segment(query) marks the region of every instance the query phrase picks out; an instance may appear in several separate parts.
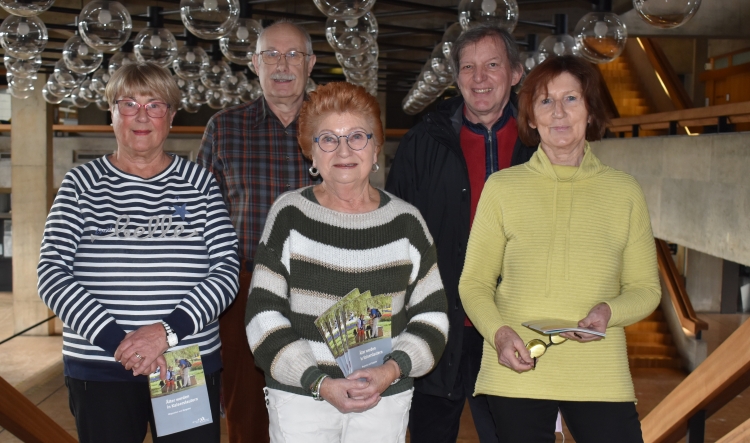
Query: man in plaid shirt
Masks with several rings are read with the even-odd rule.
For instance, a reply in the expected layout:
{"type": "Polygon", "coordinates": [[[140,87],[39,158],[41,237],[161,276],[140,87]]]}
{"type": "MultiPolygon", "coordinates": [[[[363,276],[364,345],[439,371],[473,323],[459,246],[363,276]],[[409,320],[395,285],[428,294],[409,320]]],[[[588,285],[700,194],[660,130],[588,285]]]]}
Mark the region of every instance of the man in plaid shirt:
{"type": "Polygon", "coordinates": [[[222,388],[230,442],[269,442],[268,419],[263,392],[265,386],[264,375],[255,365],[244,331],[244,315],[252,272],[254,254],[265,224],[267,212],[277,197],[284,192],[314,183],[307,169],[312,165],[301,153],[297,140],[297,115],[303,103],[306,83],[316,61],[309,34],[299,26],[282,20],[262,30],[253,59],[264,95],[254,102],[237,106],[215,114],[207,124],[197,162],[213,172],[220,187],[240,242],[241,267],[239,292],[233,304],[220,316],[220,331],[223,363],[222,388]]]}

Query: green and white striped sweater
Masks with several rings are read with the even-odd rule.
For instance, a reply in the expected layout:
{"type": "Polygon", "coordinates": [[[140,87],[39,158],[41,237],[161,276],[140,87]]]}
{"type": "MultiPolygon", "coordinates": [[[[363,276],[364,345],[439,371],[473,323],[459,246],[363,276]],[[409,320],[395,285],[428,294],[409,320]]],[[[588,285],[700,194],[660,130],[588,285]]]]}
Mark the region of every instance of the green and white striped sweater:
{"type": "Polygon", "coordinates": [[[447,303],[439,273],[435,246],[424,221],[415,207],[380,190],[381,203],[379,209],[363,214],[340,213],[321,206],[315,198],[311,186],[280,195],[269,212],[265,228],[256,253],[245,321],[248,340],[256,362],[265,371],[267,387],[310,396],[309,386],[323,373],[339,378],[344,376],[313,322],[316,318],[354,288],[393,296],[392,318],[393,358],[407,377],[387,390],[383,395],[391,395],[412,388],[413,378],[424,375],[433,368],[443,352],[448,335],[447,303]]]}

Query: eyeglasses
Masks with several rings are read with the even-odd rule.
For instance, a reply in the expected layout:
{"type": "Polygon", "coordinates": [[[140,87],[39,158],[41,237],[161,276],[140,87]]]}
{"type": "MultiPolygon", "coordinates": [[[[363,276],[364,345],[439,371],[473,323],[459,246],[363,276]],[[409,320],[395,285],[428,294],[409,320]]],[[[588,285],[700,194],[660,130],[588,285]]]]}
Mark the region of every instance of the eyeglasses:
{"type": "Polygon", "coordinates": [[[305,57],[311,55],[306,53],[297,51],[290,51],[285,54],[275,50],[266,50],[259,53],[261,55],[262,61],[266,64],[274,65],[279,63],[282,56],[285,58],[288,65],[293,66],[300,65],[305,57]]]}
{"type": "Polygon", "coordinates": [[[372,133],[368,134],[362,131],[355,131],[347,135],[341,135],[341,136],[331,133],[323,133],[318,136],[313,138],[313,141],[317,143],[321,150],[328,152],[332,152],[336,150],[340,143],[340,138],[342,137],[346,138],[348,146],[355,151],[363,150],[367,145],[373,134],[372,133]]]}
{"type": "Polygon", "coordinates": [[[533,339],[526,343],[526,347],[534,361],[534,368],[536,365],[537,359],[544,355],[547,349],[551,346],[560,344],[566,341],[567,339],[558,335],[549,335],[549,343],[546,343],[540,339],[533,339]]]}
{"type": "Polygon", "coordinates": [[[118,111],[121,115],[128,116],[132,116],[137,114],[142,106],[144,107],[148,116],[154,118],[161,118],[165,116],[171,105],[163,102],[150,102],[144,105],[140,104],[133,100],[116,100],[115,103],[118,107],[118,111]]]}

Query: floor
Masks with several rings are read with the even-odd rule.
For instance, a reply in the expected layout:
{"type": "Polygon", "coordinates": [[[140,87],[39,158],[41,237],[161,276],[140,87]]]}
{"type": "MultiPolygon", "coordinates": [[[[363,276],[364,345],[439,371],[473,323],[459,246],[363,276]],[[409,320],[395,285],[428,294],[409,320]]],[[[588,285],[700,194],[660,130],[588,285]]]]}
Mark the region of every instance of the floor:
{"type": "MultiPolygon", "coordinates": [[[[61,346],[61,337],[32,337],[20,336],[0,346],[0,376],[20,390],[43,411],[74,436],[75,424],[68,408],[67,392],[62,375],[61,346]]],[[[632,373],[638,401],[637,408],[642,418],[687,376],[686,372],[664,369],[638,369],[632,373]]],[[[714,442],[750,417],[750,389],[748,389],[707,420],[705,439],[707,443],[714,442]]],[[[749,318],[749,314],[726,315],[716,314],[699,314],[700,318],[709,323],[709,329],[703,337],[707,344],[709,354],[744,321],[749,318]]],[[[12,300],[9,293],[0,293],[0,340],[12,335],[12,300]]],[[[478,443],[478,438],[474,429],[468,405],[462,417],[457,443],[478,443]]],[[[15,436],[0,428],[0,443],[21,442],[15,436]]],[[[228,442],[226,428],[222,422],[222,442],[228,442]]],[[[565,428],[565,442],[575,442],[565,428]]],[[[558,435],[557,442],[563,442],[562,436],[558,435]]],[[[150,434],[144,442],[151,443],[150,434]]]]}

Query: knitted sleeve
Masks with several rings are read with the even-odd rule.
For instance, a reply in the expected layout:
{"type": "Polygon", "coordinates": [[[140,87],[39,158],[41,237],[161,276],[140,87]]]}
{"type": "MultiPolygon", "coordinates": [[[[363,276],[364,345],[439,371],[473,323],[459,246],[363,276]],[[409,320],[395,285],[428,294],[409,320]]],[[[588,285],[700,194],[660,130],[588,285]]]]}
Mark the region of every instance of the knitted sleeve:
{"type": "MultiPolygon", "coordinates": [[[[393,358],[398,364],[403,374],[412,377],[418,377],[426,374],[432,369],[440,358],[447,342],[449,325],[447,314],[447,300],[437,264],[437,254],[435,246],[429,235],[424,221],[420,219],[422,228],[421,236],[427,236],[429,240],[428,247],[420,252],[420,258],[418,275],[414,282],[408,286],[405,301],[405,309],[407,317],[407,325],[405,330],[400,333],[394,345],[393,358]]],[[[417,217],[421,219],[420,214],[416,213],[417,217]]]]}
{"type": "Polygon", "coordinates": [[[318,368],[316,359],[310,345],[293,330],[290,318],[291,312],[289,286],[289,274],[283,262],[280,247],[289,234],[287,225],[277,217],[281,198],[271,208],[261,241],[256,250],[253,274],[248,297],[245,320],[247,338],[256,363],[266,374],[280,383],[308,390],[313,383],[323,372],[318,368]]]}
{"type": "Polygon", "coordinates": [[[623,253],[623,265],[620,280],[620,295],[612,299],[605,301],[610,307],[612,314],[608,326],[626,326],[634,323],[648,316],[660,302],[661,290],[658,273],[655,244],[650,222],[650,217],[642,190],[635,180],[631,178],[631,185],[633,189],[633,204],[629,224],[629,238],[623,253]]]}
{"type": "Polygon", "coordinates": [[[503,216],[500,203],[499,181],[492,175],[486,183],[480,198],[471,231],[464,265],[459,284],[459,294],[464,308],[469,318],[480,333],[494,347],[493,337],[498,329],[506,324],[494,301],[498,278],[501,274],[505,248],[507,241],[503,226],[503,216]]]}

